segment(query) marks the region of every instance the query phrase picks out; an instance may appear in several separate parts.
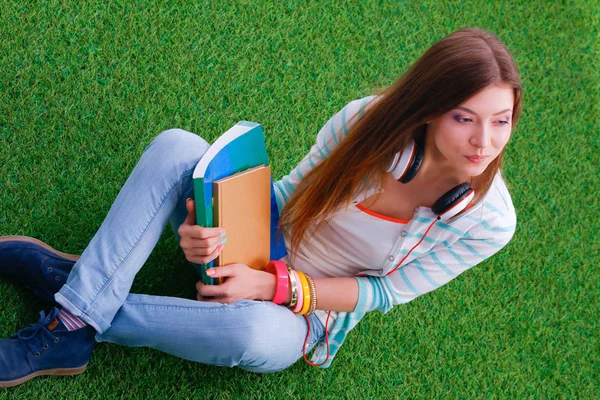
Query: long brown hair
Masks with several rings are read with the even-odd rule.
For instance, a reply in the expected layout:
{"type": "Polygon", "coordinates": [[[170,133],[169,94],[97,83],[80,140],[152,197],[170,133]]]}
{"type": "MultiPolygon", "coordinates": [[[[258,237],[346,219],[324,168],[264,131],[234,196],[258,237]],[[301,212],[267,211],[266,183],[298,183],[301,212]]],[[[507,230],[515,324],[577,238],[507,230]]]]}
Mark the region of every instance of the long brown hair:
{"type": "MultiPolygon", "coordinates": [[[[318,227],[343,206],[348,206],[355,194],[380,182],[395,153],[407,145],[411,137],[426,134],[426,122],[456,107],[486,87],[493,84],[506,84],[514,89],[514,104],[511,121],[514,129],[520,116],[522,91],[518,71],[510,53],[500,40],[489,32],[474,27],[457,31],[445,37],[429,48],[413,66],[393,84],[381,92],[378,99],[350,129],[347,135],[328,157],[306,175],[284,208],[280,221],[280,228],[291,230],[291,253],[294,258],[307,230],[314,225],[318,227]]],[[[474,201],[478,201],[489,189],[495,176],[502,166],[503,150],[480,177],[480,184],[474,201]]]]}

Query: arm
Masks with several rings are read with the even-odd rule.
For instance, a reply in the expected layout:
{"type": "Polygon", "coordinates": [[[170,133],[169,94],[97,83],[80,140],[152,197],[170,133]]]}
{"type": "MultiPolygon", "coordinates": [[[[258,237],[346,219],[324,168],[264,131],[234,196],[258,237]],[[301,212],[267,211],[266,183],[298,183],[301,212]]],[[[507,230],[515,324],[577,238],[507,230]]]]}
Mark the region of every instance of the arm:
{"type": "MultiPolygon", "coordinates": [[[[515,224],[502,226],[486,223],[477,227],[477,231],[468,233],[451,245],[439,244],[433,247],[431,251],[408,263],[388,276],[344,277],[315,279],[317,295],[317,309],[332,311],[359,312],[368,312],[376,309],[386,314],[395,304],[406,303],[447,283],[463,272],[493,255],[508,243],[514,233],[515,224]]],[[[198,299],[203,300],[205,296],[214,296],[213,301],[228,303],[243,299],[271,300],[275,294],[276,284],[275,276],[264,271],[253,270],[242,264],[232,264],[227,266],[210,269],[206,272],[212,277],[228,277],[227,282],[217,286],[197,284],[199,294],[198,299]]],[[[289,304],[291,297],[291,284],[285,303],[289,304]]]]}
{"type": "MultiPolygon", "coordinates": [[[[330,119],[320,130],[317,136],[315,145],[313,145],[310,151],[290,173],[274,184],[278,207],[280,212],[294,192],[296,188],[306,174],[327,157],[331,152],[346,136],[349,130],[363,115],[370,102],[377,97],[370,96],[362,99],[352,101],[330,119]]],[[[358,282],[352,277],[314,279],[317,292],[317,309],[336,311],[352,311],[356,306],[358,299],[358,282]],[[345,296],[340,296],[341,292],[345,296]]],[[[263,295],[268,301],[272,298],[275,291],[275,277],[268,279],[273,281],[265,289],[263,295]]],[[[285,303],[289,304],[291,300],[291,288],[290,286],[285,303]]]]}
{"type": "Polygon", "coordinates": [[[514,221],[504,225],[485,224],[475,233],[469,232],[468,237],[464,237],[449,246],[439,244],[433,247],[432,251],[423,255],[397,270],[388,276],[376,277],[356,277],[359,287],[359,298],[354,311],[368,312],[376,309],[384,313],[388,312],[396,304],[404,304],[447,283],[462,273],[495,254],[509,242],[514,233],[515,226],[514,221]]]}
{"type": "MultiPolygon", "coordinates": [[[[317,309],[332,311],[341,311],[350,312],[355,309],[359,295],[359,285],[355,278],[351,277],[340,277],[338,278],[328,278],[314,279],[317,296],[317,309]]],[[[291,300],[291,288],[289,289],[285,304],[289,304],[291,300]]],[[[273,295],[275,290],[273,287],[273,295]]]]}
{"type": "MultiPolygon", "coordinates": [[[[231,264],[226,266],[208,269],[207,274],[212,277],[227,277],[226,281],[219,285],[204,285],[200,280],[196,285],[198,293],[197,300],[218,302],[229,304],[242,299],[272,301],[276,290],[276,280],[275,275],[264,271],[254,270],[243,264],[231,264]]],[[[333,278],[315,279],[317,294],[317,309],[336,311],[352,311],[356,306],[358,298],[359,285],[354,277],[333,278]],[[341,292],[345,296],[340,296],[341,292]]],[[[289,287],[288,294],[284,304],[289,304],[291,300],[291,287],[289,287]]]]}
{"type": "MultiPolygon", "coordinates": [[[[423,294],[433,290],[447,283],[461,273],[493,255],[508,243],[514,233],[515,223],[514,218],[487,220],[475,225],[474,229],[452,244],[438,244],[429,252],[412,261],[388,276],[374,277],[355,277],[315,279],[317,290],[317,308],[322,310],[367,312],[376,309],[385,312],[389,311],[395,304],[406,303],[423,294]]],[[[344,137],[355,116],[361,116],[365,106],[372,97],[351,102],[326,123],[318,134],[316,143],[308,154],[291,173],[275,184],[275,189],[278,205],[281,210],[305,174],[321,162],[344,137]]],[[[243,298],[271,300],[275,291],[275,277],[268,273],[257,271],[245,271],[243,265],[238,264],[231,270],[224,270],[222,266],[213,276],[225,276],[230,277],[223,287],[210,289],[198,288],[199,299],[204,296],[215,296],[229,302],[243,298]],[[236,294],[245,292],[234,282],[257,289],[245,293],[242,298],[236,294]],[[238,275],[245,277],[241,279],[231,279],[238,275]]],[[[291,288],[287,297],[287,303],[291,298],[291,288]]],[[[514,210],[511,206],[510,214],[514,217],[514,210]]]]}
{"type": "MultiPolygon", "coordinates": [[[[316,142],[308,153],[291,172],[280,180],[274,183],[274,188],[278,209],[280,213],[287,202],[305,175],[326,158],[345,136],[356,121],[362,117],[369,103],[377,97],[370,96],[362,99],[352,101],[336,114],[322,127],[317,135],[316,142]]],[[[242,299],[250,299],[271,300],[275,291],[275,277],[269,273],[253,270],[242,264],[233,264],[215,269],[208,269],[207,273],[214,270],[212,277],[228,277],[226,282],[217,286],[208,286],[198,282],[197,287],[198,293],[197,300],[204,300],[208,297],[213,297],[210,301],[218,301],[228,303],[242,299]]],[[[352,311],[356,305],[358,297],[358,285],[355,279],[351,277],[343,278],[315,279],[315,284],[317,288],[318,309],[344,311],[352,311]],[[340,297],[338,293],[345,293],[344,298],[340,297]]],[[[288,303],[292,293],[288,293],[288,303]]]]}
{"type": "MultiPolygon", "coordinates": [[[[497,221],[476,226],[477,232],[470,232],[465,236],[449,246],[439,245],[426,254],[400,268],[388,276],[366,277],[347,277],[314,279],[317,290],[317,309],[321,310],[350,312],[355,311],[367,312],[376,309],[386,313],[396,304],[406,303],[447,283],[462,273],[495,254],[507,244],[513,236],[515,228],[514,220],[508,219],[503,226],[497,221]]],[[[273,286],[268,288],[265,294],[269,300],[274,295],[275,285],[273,276],[273,286]]],[[[287,305],[291,299],[291,287],[286,300],[287,305]]]]}
{"type": "Polygon", "coordinates": [[[274,183],[275,194],[279,212],[281,213],[285,205],[290,198],[305,175],[313,169],[328,156],[335,147],[343,140],[354,123],[361,118],[375,96],[371,96],[361,99],[352,101],[336,114],[322,127],[317,135],[316,142],[308,153],[289,174],[285,176],[280,180],[274,183]]]}

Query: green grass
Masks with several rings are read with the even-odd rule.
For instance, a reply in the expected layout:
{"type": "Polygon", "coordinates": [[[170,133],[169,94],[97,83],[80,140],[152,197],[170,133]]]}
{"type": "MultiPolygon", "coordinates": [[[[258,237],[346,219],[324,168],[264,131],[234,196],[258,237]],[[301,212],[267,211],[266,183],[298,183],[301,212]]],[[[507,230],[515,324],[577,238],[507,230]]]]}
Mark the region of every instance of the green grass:
{"type": "MultiPolygon", "coordinates": [[[[80,253],[86,247],[145,146],[161,131],[175,126],[197,133],[211,141],[241,118],[263,123],[276,179],[286,173],[307,153],[320,126],[350,100],[368,95],[372,88],[389,85],[435,41],[461,27],[478,26],[494,31],[510,48],[519,66],[525,92],[523,117],[507,150],[504,173],[509,184],[519,220],[516,235],[506,249],[447,285],[383,316],[373,312],[353,331],[329,370],[315,369],[300,361],[282,373],[262,375],[196,364],[151,350],[98,344],[87,372],[76,378],[40,378],[13,389],[0,391],[0,399],[111,398],[275,398],[598,398],[600,362],[598,272],[600,242],[598,238],[600,110],[599,1],[548,2],[541,0],[516,3],[485,1],[376,1],[318,2],[300,1],[262,2],[250,1],[213,5],[204,2],[96,1],[7,1],[0,6],[0,235],[16,234],[34,236],[65,252],[80,253]]],[[[169,230],[134,283],[134,292],[193,297],[196,277],[169,230]]],[[[23,289],[1,280],[0,337],[5,337],[37,319],[37,306],[23,289]]]]}

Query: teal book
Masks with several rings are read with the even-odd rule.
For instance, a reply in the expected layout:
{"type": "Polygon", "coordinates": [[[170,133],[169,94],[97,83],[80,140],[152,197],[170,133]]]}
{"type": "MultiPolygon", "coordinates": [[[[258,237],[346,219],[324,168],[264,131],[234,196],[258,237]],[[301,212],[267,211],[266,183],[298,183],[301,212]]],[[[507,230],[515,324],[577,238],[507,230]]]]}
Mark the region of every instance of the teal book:
{"type": "MultiPolygon", "coordinates": [[[[261,124],[245,121],[240,121],[217,139],[209,148],[199,161],[193,173],[193,182],[197,224],[206,227],[214,227],[214,223],[213,182],[261,165],[269,166],[268,158],[263,130],[261,124]]],[[[271,182],[271,259],[279,259],[285,256],[286,252],[282,234],[277,228],[279,217],[277,206],[275,200],[273,186],[271,182]]],[[[215,284],[216,282],[205,274],[205,270],[213,266],[213,262],[209,263],[194,265],[202,277],[203,284],[215,284]]]]}

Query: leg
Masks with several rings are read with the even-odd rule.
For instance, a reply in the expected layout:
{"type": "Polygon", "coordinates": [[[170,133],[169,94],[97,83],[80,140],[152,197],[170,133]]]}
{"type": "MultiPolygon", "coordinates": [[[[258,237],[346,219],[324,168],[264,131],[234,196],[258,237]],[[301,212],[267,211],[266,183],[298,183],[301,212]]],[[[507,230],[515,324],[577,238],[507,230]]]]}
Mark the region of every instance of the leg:
{"type": "Polygon", "coordinates": [[[198,161],[210,145],[196,135],[176,128],[158,135],[145,150],[141,158],[121,190],[102,225],[75,265],[66,283],[55,296],[56,301],[96,329],[100,333],[108,329],[114,316],[125,301],[135,276],[150,255],[171,215],[186,194],[191,193],[193,171],[198,161]]]}
{"type": "MultiPolygon", "coordinates": [[[[286,368],[302,357],[302,350],[307,330],[307,325],[304,317],[296,315],[286,308],[270,302],[254,301],[241,301],[228,305],[216,303],[202,302],[178,298],[130,294],[112,322],[112,326],[105,332],[96,336],[96,340],[138,347],[144,346],[154,348],[179,357],[206,364],[225,366],[237,366],[255,372],[275,372],[286,368]]],[[[314,315],[310,317],[311,331],[307,345],[307,353],[324,334],[324,327],[314,315]]]]}

